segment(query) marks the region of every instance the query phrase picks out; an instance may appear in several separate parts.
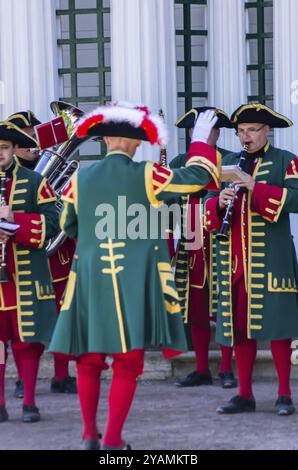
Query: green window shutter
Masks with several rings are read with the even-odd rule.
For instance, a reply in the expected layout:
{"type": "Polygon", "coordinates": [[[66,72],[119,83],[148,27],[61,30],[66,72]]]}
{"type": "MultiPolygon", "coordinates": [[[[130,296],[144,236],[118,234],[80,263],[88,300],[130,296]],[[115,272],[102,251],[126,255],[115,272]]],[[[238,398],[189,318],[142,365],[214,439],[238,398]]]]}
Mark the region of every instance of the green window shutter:
{"type": "MultiPolygon", "coordinates": [[[[208,97],[206,72],[208,65],[206,47],[208,32],[206,26],[206,20],[207,0],[175,0],[176,28],[177,73],[178,83],[178,112],[180,115],[187,111],[193,107],[206,105],[208,97]]],[[[187,147],[189,143],[189,137],[187,131],[182,137],[187,147]]]]}
{"type": "Polygon", "coordinates": [[[250,89],[248,96],[248,102],[257,102],[273,106],[274,97],[273,96],[273,31],[272,27],[273,23],[273,1],[256,0],[254,1],[246,1],[245,6],[247,17],[247,22],[248,28],[246,36],[246,40],[248,45],[248,61],[247,70],[249,79],[250,89]]]}
{"type": "MultiPolygon", "coordinates": [[[[110,78],[111,74],[110,59],[110,39],[109,35],[110,5],[109,0],[60,0],[59,8],[56,12],[61,31],[58,41],[58,46],[60,50],[62,65],[59,69],[59,75],[62,81],[63,96],[59,98],[76,106],[85,111],[111,100],[111,91],[110,78]]],[[[93,155],[80,155],[79,160],[91,160],[98,159],[98,154],[104,154],[105,149],[103,144],[91,144],[97,153],[93,155]]]]}

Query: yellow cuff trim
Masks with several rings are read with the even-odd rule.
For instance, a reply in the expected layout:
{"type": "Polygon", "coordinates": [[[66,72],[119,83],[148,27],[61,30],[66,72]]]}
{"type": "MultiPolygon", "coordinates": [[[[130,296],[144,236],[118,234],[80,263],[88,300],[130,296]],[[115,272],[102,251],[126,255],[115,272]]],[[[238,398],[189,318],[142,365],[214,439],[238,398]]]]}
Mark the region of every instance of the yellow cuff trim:
{"type": "Polygon", "coordinates": [[[145,166],[145,182],[146,192],[148,199],[152,206],[156,208],[160,207],[163,203],[163,201],[161,201],[157,200],[153,187],[153,163],[151,162],[147,162],[145,166]]]}

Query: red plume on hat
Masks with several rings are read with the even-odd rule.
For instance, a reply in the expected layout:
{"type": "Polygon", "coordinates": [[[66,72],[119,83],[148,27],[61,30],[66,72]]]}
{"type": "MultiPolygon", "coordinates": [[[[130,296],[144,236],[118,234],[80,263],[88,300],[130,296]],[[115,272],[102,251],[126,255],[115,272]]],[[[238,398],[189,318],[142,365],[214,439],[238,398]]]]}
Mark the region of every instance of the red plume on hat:
{"type": "Polygon", "coordinates": [[[149,109],[145,106],[137,106],[122,102],[115,102],[97,108],[92,112],[83,117],[78,123],[77,134],[79,138],[99,136],[106,136],[123,137],[141,140],[148,141],[152,144],[166,145],[167,141],[167,133],[166,128],[162,120],[159,116],[150,113],[149,109]]]}

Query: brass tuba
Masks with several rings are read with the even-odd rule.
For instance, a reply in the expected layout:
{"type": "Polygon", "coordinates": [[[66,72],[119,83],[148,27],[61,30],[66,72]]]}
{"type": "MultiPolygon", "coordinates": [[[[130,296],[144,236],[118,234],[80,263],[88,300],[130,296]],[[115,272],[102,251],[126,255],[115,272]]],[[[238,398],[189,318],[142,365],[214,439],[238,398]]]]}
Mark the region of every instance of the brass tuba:
{"type": "MultiPolygon", "coordinates": [[[[89,136],[84,139],[79,139],[76,135],[77,124],[79,120],[84,114],[80,109],[70,104],[60,101],[55,101],[51,103],[51,109],[56,116],[63,117],[68,132],[69,140],[62,144],[56,149],[43,151],[35,168],[36,171],[47,179],[56,193],[57,199],[56,207],[60,213],[62,206],[61,197],[64,190],[73,175],[79,168],[79,162],[72,159],[74,154],[82,143],[89,139],[89,136]]],[[[47,245],[46,249],[48,256],[53,255],[60,247],[67,237],[62,230],[58,235],[50,240],[47,245]]]]}

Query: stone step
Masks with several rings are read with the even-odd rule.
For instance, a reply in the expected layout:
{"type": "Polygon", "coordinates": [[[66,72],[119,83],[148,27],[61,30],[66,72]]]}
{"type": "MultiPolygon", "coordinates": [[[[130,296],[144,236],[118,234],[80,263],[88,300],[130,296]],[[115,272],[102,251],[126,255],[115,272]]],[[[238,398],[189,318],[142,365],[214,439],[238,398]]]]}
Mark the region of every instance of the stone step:
{"type": "MultiPolygon", "coordinates": [[[[145,369],[141,380],[164,380],[178,377],[182,377],[195,370],[195,356],[193,352],[187,353],[169,361],[164,360],[161,352],[147,352],[145,358],[145,369]]],[[[275,378],[276,374],[270,350],[259,350],[257,354],[257,358],[254,370],[254,378],[275,378]]],[[[40,378],[51,378],[53,375],[53,360],[50,354],[44,354],[41,360],[39,375],[40,378]]],[[[216,377],[218,373],[220,361],[220,351],[216,350],[211,350],[209,354],[210,360],[210,368],[213,376],[216,377]]],[[[10,353],[6,373],[9,378],[16,378],[16,370],[10,353]]],[[[298,379],[298,366],[292,366],[292,378],[298,379]]],[[[75,366],[72,362],[70,367],[71,375],[75,375],[75,366]]],[[[110,378],[111,372],[104,372],[104,377],[110,378]]],[[[236,372],[235,364],[234,369],[236,372]]]]}
{"type": "MultiPolygon", "coordinates": [[[[257,353],[256,363],[254,369],[254,378],[276,378],[276,373],[270,350],[263,350],[259,349],[257,353]]],[[[172,360],[172,372],[174,377],[182,377],[195,370],[195,356],[193,352],[191,352],[172,360]]],[[[209,352],[210,364],[210,371],[215,378],[218,374],[220,363],[220,351],[211,351],[209,352]]],[[[293,365],[292,370],[291,377],[297,379],[298,377],[298,366],[293,365]]],[[[236,371],[235,362],[233,359],[233,366],[235,373],[236,371]]]]}

